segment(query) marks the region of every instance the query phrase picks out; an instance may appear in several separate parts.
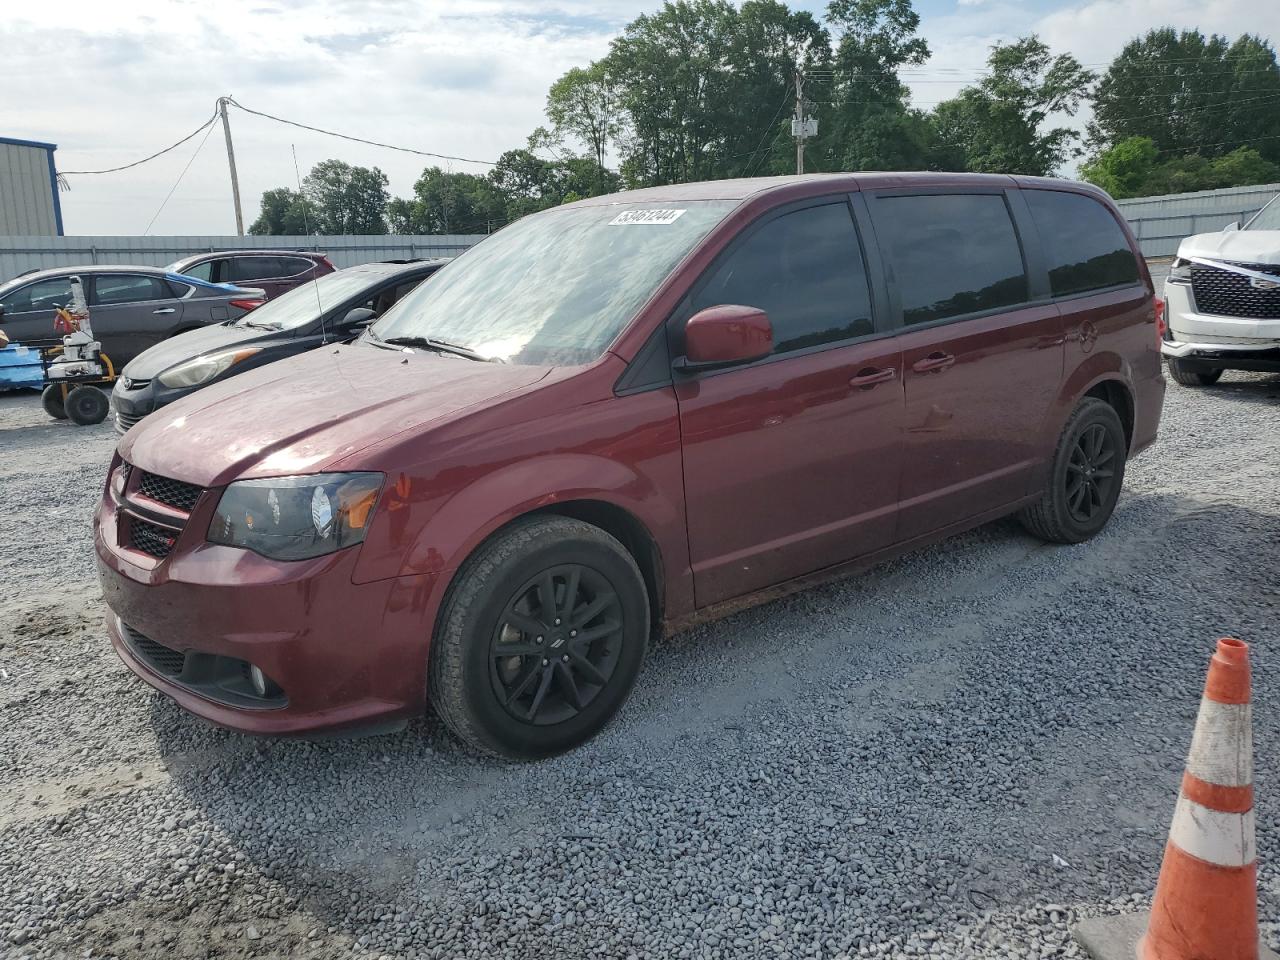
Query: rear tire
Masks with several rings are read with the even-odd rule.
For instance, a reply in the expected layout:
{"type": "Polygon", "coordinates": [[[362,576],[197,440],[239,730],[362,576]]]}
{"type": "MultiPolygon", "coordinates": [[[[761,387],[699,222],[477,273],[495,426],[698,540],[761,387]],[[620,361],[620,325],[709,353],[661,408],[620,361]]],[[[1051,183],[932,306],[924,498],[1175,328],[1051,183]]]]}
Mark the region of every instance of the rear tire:
{"type": "Polygon", "coordinates": [[[68,392],[65,404],[67,417],[78,425],[92,425],[100,423],[105,419],[109,411],[109,400],[103,392],[95,387],[87,385],[79,385],[68,392]]]}
{"type": "Polygon", "coordinates": [[[1127,440],[1119,417],[1110,405],[1097,398],[1086,397],[1073,412],[1062,432],[1053,458],[1048,485],[1039,502],[1019,512],[1019,520],[1030,533],[1048,542],[1077,543],[1090,539],[1103,529],[1113,512],[1122,487],[1127,455],[1127,440]]]}
{"type": "Polygon", "coordinates": [[[629,695],[644,658],[649,632],[650,610],[644,580],[632,556],[615,538],[595,526],[566,517],[544,516],[518,521],[480,547],[459,570],[445,601],[431,645],[428,670],[431,701],[437,713],[459,738],[478,751],[509,759],[536,759],[566,751],[592,738],[608,723],[629,695]]]}
{"type": "Polygon", "coordinates": [[[62,420],[67,419],[68,415],[64,404],[61,385],[52,384],[45,387],[41,396],[42,406],[45,412],[53,419],[62,420]]]}
{"type": "Polygon", "coordinates": [[[1170,375],[1177,383],[1186,386],[1206,386],[1214,384],[1220,379],[1224,372],[1223,368],[1206,366],[1171,357],[1167,364],[1170,375]]]}

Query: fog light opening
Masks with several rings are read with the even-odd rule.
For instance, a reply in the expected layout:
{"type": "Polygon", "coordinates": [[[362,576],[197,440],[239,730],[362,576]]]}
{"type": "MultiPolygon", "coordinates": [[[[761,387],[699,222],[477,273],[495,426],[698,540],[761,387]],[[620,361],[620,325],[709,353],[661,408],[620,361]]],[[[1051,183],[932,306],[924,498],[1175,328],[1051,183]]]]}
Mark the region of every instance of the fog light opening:
{"type": "Polygon", "coordinates": [[[258,666],[250,664],[249,671],[249,677],[251,685],[255,693],[261,698],[273,697],[279,693],[280,689],[258,666]]]}

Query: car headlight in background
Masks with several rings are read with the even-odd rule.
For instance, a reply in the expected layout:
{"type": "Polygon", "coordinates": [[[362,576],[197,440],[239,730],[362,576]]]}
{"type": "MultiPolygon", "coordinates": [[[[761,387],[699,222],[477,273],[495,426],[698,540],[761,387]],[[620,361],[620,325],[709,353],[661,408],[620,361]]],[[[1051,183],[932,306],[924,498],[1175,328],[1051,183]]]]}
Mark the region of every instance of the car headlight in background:
{"type": "Polygon", "coordinates": [[[382,485],[382,473],[333,473],[232,482],[222,495],[206,536],[210,542],[245,548],[274,559],[295,560],[314,558],[363,541],[382,485]]]}
{"type": "Polygon", "coordinates": [[[205,383],[213,379],[234,365],[260,352],[261,348],[244,348],[235,350],[228,350],[195,357],[163,372],[157,378],[162,385],[172,388],[189,387],[205,383]]]}
{"type": "Polygon", "coordinates": [[[1190,283],[1192,280],[1191,269],[1191,261],[1176,257],[1171,266],[1168,276],[1169,281],[1177,283],[1190,283]]]}

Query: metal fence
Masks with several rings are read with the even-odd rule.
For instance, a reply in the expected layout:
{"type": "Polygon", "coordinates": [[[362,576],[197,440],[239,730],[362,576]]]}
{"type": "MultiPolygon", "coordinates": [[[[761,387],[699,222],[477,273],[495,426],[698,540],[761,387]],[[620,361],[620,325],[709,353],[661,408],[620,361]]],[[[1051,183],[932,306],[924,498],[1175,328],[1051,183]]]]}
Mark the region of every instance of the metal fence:
{"type": "Polygon", "coordinates": [[[1180,241],[1190,235],[1217,231],[1234,221],[1244,222],[1280,191],[1280,183],[1271,184],[1120,200],[1117,205],[1132,227],[1145,257],[1166,257],[1175,255],[1180,241]]]}
{"type": "Polygon", "coordinates": [[[441,236],[281,236],[247,237],[223,236],[170,236],[164,237],[90,236],[0,236],[0,282],[34,269],[97,264],[130,264],[162,266],[192,254],[221,250],[250,249],[275,249],[316,251],[324,253],[340,268],[378,260],[455,256],[482,239],[484,235],[445,235],[441,236]]]}

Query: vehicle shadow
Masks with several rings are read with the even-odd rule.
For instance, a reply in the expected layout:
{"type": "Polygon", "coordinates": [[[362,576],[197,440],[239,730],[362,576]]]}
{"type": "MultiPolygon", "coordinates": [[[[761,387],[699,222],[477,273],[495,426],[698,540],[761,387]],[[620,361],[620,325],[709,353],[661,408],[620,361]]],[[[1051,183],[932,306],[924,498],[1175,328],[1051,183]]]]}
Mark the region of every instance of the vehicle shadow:
{"type": "MultiPolygon", "coordinates": [[[[1051,841],[1068,859],[1102,857],[1095,834],[1107,792],[1081,752],[1080,738],[1120,729],[1126,752],[1142,758],[1127,774],[1128,822],[1152,825],[1141,852],[1157,856],[1174,775],[1193,714],[1208,644],[1222,632],[1259,635],[1272,616],[1276,514],[1177,494],[1127,495],[1109,530],[1087,545],[1049,546],[1029,537],[1011,520],[995,522],[845,580],[787,597],[666,639],[653,647],[632,700],[604,735],[573,753],[535,764],[510,764],[477,757],[459,746],[433,717],[395,734],[364,739],[260,740],[210,728],[156,695],[150,721],[174,784],[190,805],[259,874],[281,885],[322,925],[358,934],[402,911],[445,929],[470,923],[490,909],[489,874],[499,865],[530,883],[571,873],[584,885],[583,899],[604,915],[617,861],[644,872],[665,856],[634,831],[655,818],[690,841],[732,845],[786,847],[775,868],[783,882],[800,881],[836,851],[883,863],[876,883],[845,881],[850,899],[874,911],[886,884],[894,898],[926,899],[952,918],[974,914],[971,889],[998,903],[1016,903],[1023,894],[1106,897],[1148,882],[1137,858],[1071,877],[1078,887],[1064,894],[1052,867],[1028,867],[1027,850],[1051,841]],[[860,827],[887,807],[936,858],[927,881],[892,874],[906,842],[887,830],[860,827]],[[740,808],[716,823],[705,798],[726,792],[740,808]],[[1139,668],[1118,634],[1161,650],[1139,668]],[[943,757],[961,750],[981,776],[956,777],[943,757]],[[1232,556],[1252,556],[1253,569],[1235,574],[1232,556]],[[1046,655],[1046,643],[1067,643],[1070,656],[1046,655]],[[835,811],[838,819],[809,822],[814,809],[835,811]],[[1025,811],[1025,823],[1008,821],[1011,808],[1025,811]],[[1044,630],[1068,617],[1054,641],[1044,630]],[[1009,698],[1010,685],[1039,695],[1009,698]],[[1169,596],[1187,598],[1167,612],[1169,596]]],[[[512,940],[580,955],[579,933],[539,927],[509,931],[512,940]]],[[[1268,671],[1257,670],[1258,685],[1271,686],[1268,671]]]]}

